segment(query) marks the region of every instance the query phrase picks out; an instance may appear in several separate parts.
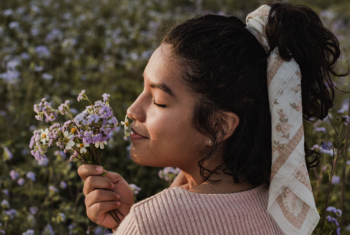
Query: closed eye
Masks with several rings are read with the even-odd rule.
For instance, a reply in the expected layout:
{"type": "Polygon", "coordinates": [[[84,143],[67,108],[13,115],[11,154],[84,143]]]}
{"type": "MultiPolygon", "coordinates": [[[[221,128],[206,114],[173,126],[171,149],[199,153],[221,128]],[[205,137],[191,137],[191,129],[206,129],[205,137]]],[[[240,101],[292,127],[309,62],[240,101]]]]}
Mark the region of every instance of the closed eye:
{"type": "Polygon", "coordinates": [[[167,106],[164,104],[157,104],[155,101],[155,99],[153,99],[153,103],[158,106],[164,108],[167,106]]]}

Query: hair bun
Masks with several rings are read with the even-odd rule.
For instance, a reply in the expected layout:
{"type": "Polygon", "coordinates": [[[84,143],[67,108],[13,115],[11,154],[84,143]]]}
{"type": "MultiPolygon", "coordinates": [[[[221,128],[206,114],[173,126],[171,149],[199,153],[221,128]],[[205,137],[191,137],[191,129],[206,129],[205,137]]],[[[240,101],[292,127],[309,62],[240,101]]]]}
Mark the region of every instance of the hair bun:
{"type": "Polygon", "coordinates": [[[318,16],[311,8],[301,5],[295,5],[288,3],[277,3],[273,2],[268,4],[271,8],[266,27],[266,35],[268,39],[271,51],[276,47],[278,48],[280,57],[289,62],[293,57],[300,67],[302,76],[301,86],[302,94],[303,112],[306,119],[317,118],[322,119],[326,117],[330,108],[333,107],[334,93],[334,85],[330,75],[345,76],[349,73],[339,74],[334,70],[336,62],[340,56],[339,42],[334,34],[323,26],[322,22],[318,16]]]}

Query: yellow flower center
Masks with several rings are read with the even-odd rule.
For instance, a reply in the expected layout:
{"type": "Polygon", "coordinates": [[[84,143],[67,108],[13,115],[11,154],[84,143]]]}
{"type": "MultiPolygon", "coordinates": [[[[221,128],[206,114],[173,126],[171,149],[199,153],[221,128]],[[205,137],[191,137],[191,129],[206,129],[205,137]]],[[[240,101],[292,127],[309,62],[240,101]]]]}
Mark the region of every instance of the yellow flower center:
{"type": "Polygon", "coordinates": [[[80,148],[83,148],[84,146],[84,144],[82,142],[80,145],[80,148]]]}
{"type": "Polygon", "coordinates": [[[71,133],[75,134],[73,133],[77,132],[77,129],[76,128],[72,128],[71,131],[71,133]]]}
{"type": "Polygon", "coordinates": [[[129,122],[125,122],[125,126],[128,127],[129,126],[129,122]]]}
{"type": "Polygon", "coordinates": [[[41,137],[46,138],[46,135],[44,134],[41,135],[43,136],[41,137]]]}

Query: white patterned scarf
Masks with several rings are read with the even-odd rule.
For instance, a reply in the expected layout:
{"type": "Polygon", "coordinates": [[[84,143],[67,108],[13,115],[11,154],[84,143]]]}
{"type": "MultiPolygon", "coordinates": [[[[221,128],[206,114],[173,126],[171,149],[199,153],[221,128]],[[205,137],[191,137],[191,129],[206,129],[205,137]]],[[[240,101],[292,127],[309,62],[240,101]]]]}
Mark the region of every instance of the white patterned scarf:
{"type": "MultiPolygon", "coordinates": [[[[268,211],[272,216],[284,233],[288,235],[301,235],[311,234],[316,226],[320,217],[317,211],[305,162],[303,121],[301,95],[301,74],[299,66],[294,59],[287,61],[282,60],[278,53],[277,46],[271,53],[267,60],[267,81],[269,101],[272,123],[272,157],[271,180],[269,192],[268,211]]],[[[266,36],[265,28],[268,20],[268,16],[271,8],[267,5],[263,5],[249,14],[246,19],[247,28],[258,40],[267,53],[270,50],[266,36]]]]}

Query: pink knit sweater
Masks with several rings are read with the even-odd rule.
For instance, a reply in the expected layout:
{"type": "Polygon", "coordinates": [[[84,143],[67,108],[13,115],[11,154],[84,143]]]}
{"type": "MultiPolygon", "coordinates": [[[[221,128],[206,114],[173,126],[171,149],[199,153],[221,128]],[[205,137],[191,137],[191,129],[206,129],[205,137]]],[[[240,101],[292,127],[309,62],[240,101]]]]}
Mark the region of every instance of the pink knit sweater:
{"type": "Polygon", "coordinates": [[[179,187],[164,190],[151,197],[137,203],[132,206],[130,212],[121,223],[114,235],[210,235],[238,235],[282,235],[283,233],[273,219],[267,213],[268,193],[268,189],[263,186],[260,186],[244,192],[223,194],[201,194],[188,191],[179,187]]]}

